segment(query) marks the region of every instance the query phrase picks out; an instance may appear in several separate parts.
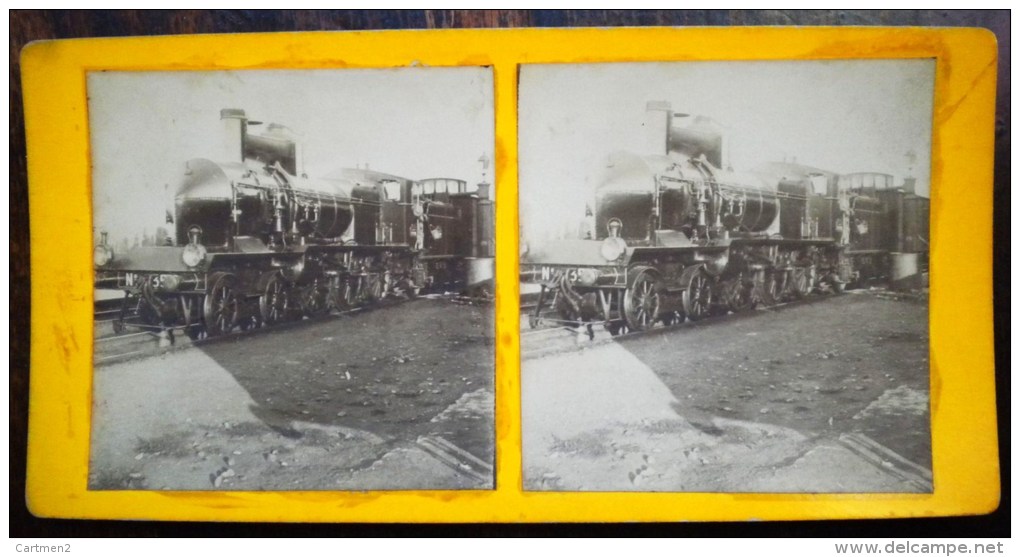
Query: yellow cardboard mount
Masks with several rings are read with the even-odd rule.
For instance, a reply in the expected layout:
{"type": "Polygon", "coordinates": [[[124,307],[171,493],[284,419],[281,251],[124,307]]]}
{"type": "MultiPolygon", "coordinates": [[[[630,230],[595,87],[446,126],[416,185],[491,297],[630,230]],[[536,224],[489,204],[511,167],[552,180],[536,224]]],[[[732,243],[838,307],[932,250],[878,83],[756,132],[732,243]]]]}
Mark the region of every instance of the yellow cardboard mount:
{"type": "Polygon", "coordinates": [[[992,174],[996,47],[993,34],[976,29],[871,28],[622,28],[332,32],[69,40],[32,43],[22,53],[30,192],[32,293],[30,418],[27,495],[30,510],[38,516],[110,519],[324,522],[730,521],[938,516],[986,513],[997,508],[1000,492],[996,433],[992,315],[992,174]],[[675,61],[886,59],[933,58],[937,61],[932,145],[930,339],[934,494],[880,494],[536,493],[522,490],[518,281],[518,190],[517,97],[518,69],[522,64],[675,61]],[[496,487],[495,491],[327,492],[179,492],[87,490],[92,374],[92,252],[90,154],[85,75],[92,71],[390,68],[412,66],[492,66],[495,76],[497,249],[496,338],[496,487]]]}

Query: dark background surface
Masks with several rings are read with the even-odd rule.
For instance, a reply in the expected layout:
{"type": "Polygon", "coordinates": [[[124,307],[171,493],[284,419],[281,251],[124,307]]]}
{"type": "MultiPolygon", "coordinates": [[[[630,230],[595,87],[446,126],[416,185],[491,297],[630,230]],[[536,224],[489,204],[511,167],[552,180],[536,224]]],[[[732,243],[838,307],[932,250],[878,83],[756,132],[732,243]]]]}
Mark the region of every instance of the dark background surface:
{"type": "Polygon", "coordinates": [[[837,10],[800,11],[698,10],[534,10],[262,11],[248,10],[202,11],[181,10],[123,11],[14,11],[10,12],[10,360],[10,533],[11,537],[188,536],[283,536],[516,535],[652,535],[714,537],[758,536],[891,537],[1009,537],[1010,498],[1009,455],[1009,326],[1010,84],[1010,18],[1008,10],[984,11],[909,10],[873,11],[837,10]],[[30,289],[28,203],[19,57],[22,46],[33,40],[146,35],[296,31],[452,28],[613,26],[737,26],[742,25],[852,25],[985,27],[998,36],[999,58],[995,140],[994,223],[995,328],[1002,501],[999,510],[988,516],[921,519],[730,524],[562,525],[274,525],[95,521],[39,519],[29,514],[24,502],[28,406],[30,289]]]}

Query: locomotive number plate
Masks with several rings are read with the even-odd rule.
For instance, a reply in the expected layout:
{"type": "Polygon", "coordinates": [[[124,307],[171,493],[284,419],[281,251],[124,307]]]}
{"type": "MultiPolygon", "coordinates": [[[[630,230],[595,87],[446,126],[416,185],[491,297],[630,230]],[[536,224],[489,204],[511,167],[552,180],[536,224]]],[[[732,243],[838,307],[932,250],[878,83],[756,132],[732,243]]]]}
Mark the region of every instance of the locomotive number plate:
{"type": "Polygon", "coordinates": [[[139,287],[147,283],[153,288],[159,290],[169,286],[170,275],[133,273],[124,273],[124,285],[128,287],[139,287]]]}
{"type": "Polygon", "coordinates": [[[540,279],[543,281],[548,281],[558,274],[554,268],[546,266],[542,266],[540,269],[540,279]]]}

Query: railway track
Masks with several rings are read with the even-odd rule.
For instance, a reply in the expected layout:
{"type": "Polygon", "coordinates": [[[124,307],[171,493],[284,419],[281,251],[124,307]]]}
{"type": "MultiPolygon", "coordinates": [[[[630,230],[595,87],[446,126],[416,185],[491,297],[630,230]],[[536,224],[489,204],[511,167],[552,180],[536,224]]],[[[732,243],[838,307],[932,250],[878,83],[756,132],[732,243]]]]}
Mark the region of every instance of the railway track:
{"type": "MultiPolygon", "coordinates": [[[[181,327],[165,331],[130,328],[124,332],[116,332],[114,325],[119,309],[120,299],[108,299],[95,301],[94,320],[94,364],[105,365],[122,361],[149,357],[198,346],[270,331],[281,331],[306,324],[347,317],[357,314],[393,306],[407,302],[407,300],[384,300],[373,305],[359,307],[341,311],[334,310],[327,314],[278,324],[268,328],[258,328],[246,330],[235,330],[229,335],[192,340],[181,327]]],[[[491,298],[441,294],[420,295],[419,299],[438,299],[461,305],[479,305],[493,302],[491,298]]]]}
{"type": "Polygon", "coordinates": [[[491,464],[484,461],[440,436],[419,436],[416,442],[417,446],[445,465],[461,474],[479,482],[492,482],[494,469],[491,464]]]}
{"type": "Polygon", "coordinates": [[[112,335],[96,336],[94,350],[94,363],[98,365],[120,360],[129,359],[155,353],[153,349],[153,342],[158,347],[159,340],[152,333],[147,332],[129,333],[121,335],[112,335]]]}
{"type": "Polygon", "coordinates": [[[346,317],[354,314],[389,306],[393,304],[381,304],[376,306],[335,312],[325,315],[305,318],[267,328],[259,328],[247,330],[239,330],[223,336],[192,339],[180,328],[163,331],[135,331],[120,333],[113,332],[112,319],[105,322],[96,321],[94,363],[98,366],[128,360],[144,358],[199,346],[241,338],[249,335],[260,334],[271,331],[282,331],[308,324],[346,317]]]}
{"type": "MultiPolygon", "coordinates": [[[[823,302],[832,294],[819,294],[800,299],[787,301],[749,311],[716,316],[693,322],[688,321],[669,325],[658,324],[655,328],[639,331],[628,331],[614,335],[607,330],[602,322],[593,322],[579,325],[575,322],[561,320],[551,317],[541,317],[537,328],[530,328],[528,310],[534,309],[536,304],[532,301],[522,303],[520,312],[521,322],[520,337],[521,359],[535,359],[559,353],[612,343],[650,334],[660,334],[682,330],[695,326],[709,326],[721,324],[736,319],[743,319],[761,312],[783,311],[800,306],[823,302]]],[[[854,291],[848,291],[846,295],[853,295],[854,291]]]]}

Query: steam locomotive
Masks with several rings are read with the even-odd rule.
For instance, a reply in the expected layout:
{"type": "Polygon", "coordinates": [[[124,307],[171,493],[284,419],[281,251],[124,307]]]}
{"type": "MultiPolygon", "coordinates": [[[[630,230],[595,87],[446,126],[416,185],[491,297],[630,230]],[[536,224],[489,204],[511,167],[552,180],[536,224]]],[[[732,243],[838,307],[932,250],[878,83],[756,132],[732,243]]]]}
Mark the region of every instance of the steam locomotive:
{"type": "Polygon", "coordinates": [[[299,173],[299,145],[279,126],[269,125],[263,133],[253,133],[249,128],[260,123],[249,121],[242,109],[221,110],[225,160],[194,159],[187,161],[176,191],[174,211],[166,219],[174,224],[176,242],[161,246],[138,246],[122,254],[115,254],[104,233],[94,252],[96,287],[123,290],[124,298],[114,328],[119,332],[130,326],[165,331],[183,329],[191,338],[224,335],[237,328],[247,329],[358,306],[390,296],[414,296],[423,291],[485,287],[492,280],[492,208],[486,183],[470,189],[464,180],[437,177],[418,181],[367,169],[341,169],[316,180],[299,173]]]}
{"type": "Polygon", "coordinates": [[[927,251],[928,200],[893,186],[893,176],[875,173],[839,174],[800,164],[770,163],[747,173],[723,169],[723,133],[709,118],[673,113],[668,103],[649,102],[647,127],[656,154],[641,156],[626,152],[613,153],[595,189],[594,211],[589,210],[579,238],[550,241],[540,245],[521,240],[521,282],[540,285],[537,304],[528,317],[532,328],[542,321],[548,304],[563,322],[581,324],[603,323],[609,332],[635,331],[766,305],[818,291],[838,292],[847,287],[909,275],[910,260],[917,271],[927,251]]]}

